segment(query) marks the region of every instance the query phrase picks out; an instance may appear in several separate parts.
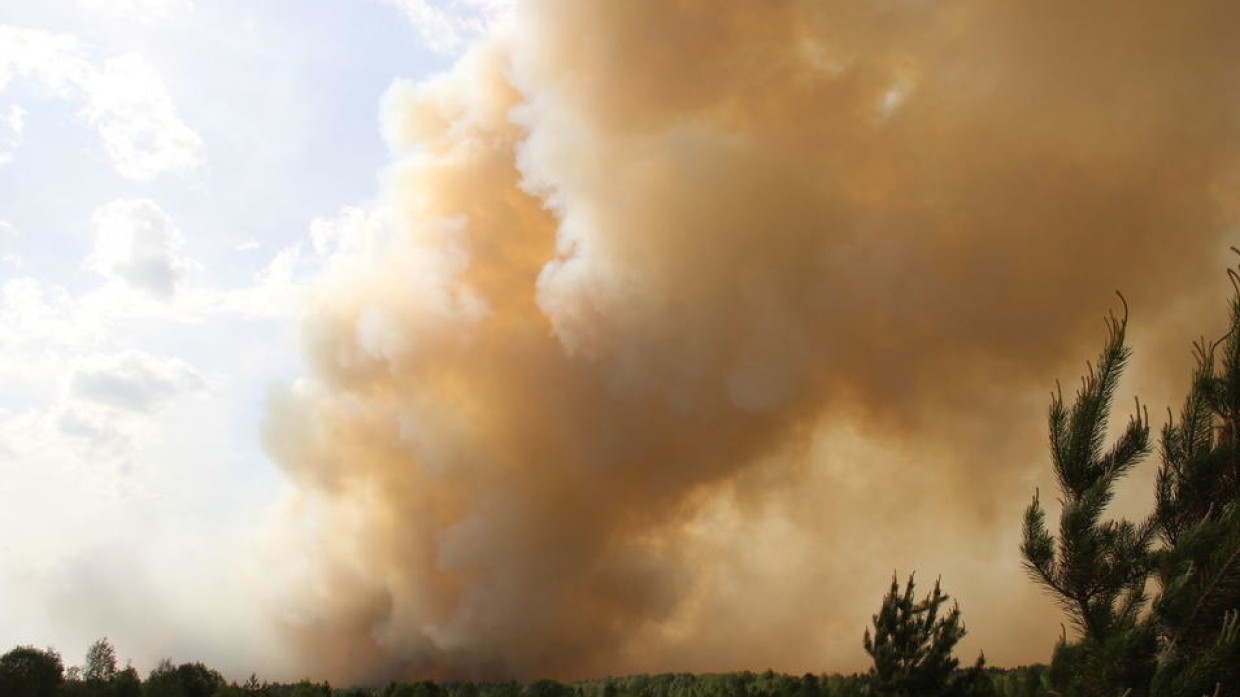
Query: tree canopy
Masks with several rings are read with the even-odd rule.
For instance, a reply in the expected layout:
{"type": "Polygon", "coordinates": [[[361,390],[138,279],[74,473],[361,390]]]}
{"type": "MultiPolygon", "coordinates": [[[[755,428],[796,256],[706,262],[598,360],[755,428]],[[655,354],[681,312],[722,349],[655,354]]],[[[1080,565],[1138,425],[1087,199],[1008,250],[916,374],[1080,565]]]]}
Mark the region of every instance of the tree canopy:
{"type": "Polygon", "coordinates": [[[1159,467],[1152,515],[1143,522],[1104,518],[1116,481],[1148,455],[1149,420],[1140,406],[1112,447],[1103,449],[1114,393],[1130,351],[1125,344],[1126,316],[1108,318],[1108,336],[1096,366],[1090,365],[1071,407],[1066,406],[1060,391],[1052,396],[1049,418],[1051,457],[1062,504],[1056,533],[1050,532],[1038,494],[1025,512],[1022,549],[1028,573],[1060,602],[1079,634],[1071,640],[1065,635],[1054,653],[1049,678],[1056,692],[1066,695],[1132,695],[1136,697],[1193,697],[1240,694],[1240,467],[1240,276],[1229,271],[1236,289],[1231,301],[1228,332],[1218,341],[1195,344],[1196,368],[1178,419],[1171,414],[1161,433],[1159,467]]]}

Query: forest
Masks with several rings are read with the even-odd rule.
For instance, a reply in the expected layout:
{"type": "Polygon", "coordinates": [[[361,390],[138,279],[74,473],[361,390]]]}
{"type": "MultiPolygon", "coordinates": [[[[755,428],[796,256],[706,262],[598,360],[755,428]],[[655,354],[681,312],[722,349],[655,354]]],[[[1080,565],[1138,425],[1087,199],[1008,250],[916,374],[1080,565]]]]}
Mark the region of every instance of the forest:
{"type": "MultiPolygon", "coordinates": [[[[862,697],[867,695],[912,693],[883,692],[874,674],[789,676],[772,672],[752,673],[634,675],[569,683],[547,680],[531,682],[442,682],[422,681],[394,682],[378,687],[336,687],[327,682],[271,683],[253,676],[241,683],[227,681],[220,673],[198,662],[175,665],[165,660],[143,680],[133,667],[118,669],[115,650],[106,639],[100,639],[89,649],[84,667],[65,670],[60,655],[53,650],[17,647],[0,658],[0,694],[10,697],[244,697],[254,695],[269,697],[862,697]]],[[[960,694],[991,695],[995,697],[1030,697],[1045,693],[1046,666],[953,671],[955,676],[970,676],[971,690],[960,694]]],[[[962,684],[957,677],[951,686],[958,691],[962,684]]]]}
{"type": "Polygon", "coordinates": [[[92,644],[81,665],[68,668],[57,651],[19,645],[0,657],[0,695],[7,697],[311,697],[900,697],[1221,697],[1240,694],[1240,448],[1240,273],[1228,270],[1233,285],[1227,334],[1192,344],[1197,363],[1181,407],[1153,439],[1147,408],[1140,403],[1116,437],[1107,433],[1115,394],[1131,351],[1126,342],[1128,307],[1121,294],[1122,314],[1107,316],[1104,345],[1069,400],[1060,389],[1053,393],[1048,412],[1050,463],[1057,483],[1058,519],[1051,522],[1038,491],[1024,513],[1021,551],[1028,576],[1059,602],[1069,626],[1053,650],[1050,664],[1003,669],[987,666],[983,655],[963,667],[953,650],[965,633],[960,609],[935,581],[932,591],[919,597],[913,575],[902,584],[895,576],[861,640],[874,665],[863,675],[754,673],[641,675],[574,682],[393,682],[383,686],[339,687],[307,680],[291,684],[269,683],[254,675],[239,684],[204,664],[163,661],[144,678],[131,666],[120,668],[117,651],[105,637],[92,644]],[[1107,515],[1117,482],[1157,450],[1158,469],[1150,516],[1140,521],[1107,515]]]}

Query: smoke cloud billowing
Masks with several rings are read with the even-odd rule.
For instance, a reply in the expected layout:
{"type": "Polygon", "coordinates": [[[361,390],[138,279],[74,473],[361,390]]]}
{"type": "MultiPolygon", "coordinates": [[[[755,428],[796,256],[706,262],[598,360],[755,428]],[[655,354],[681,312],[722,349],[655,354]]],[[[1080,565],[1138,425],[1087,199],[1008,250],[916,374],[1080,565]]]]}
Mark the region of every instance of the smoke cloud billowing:
{"type": "Polygon", "coordinates": [[[304,327],[311,374],[273,397],[266,446],[297,486],[289,537],[296,560],[279,618],[306,671],[355,682],[397,676],[563,678],[657,670],[850,670],[865,667],[859,639],[893,569],[935,577],[961,601],[972,644],[999,665],[1047,659],[1059,626],[1056,611],[1021,574],[1015,548],[1021,511],[1036,484],[1050,484],[1043,443],[1046,395],[1057,377],[1070,385],[1099,345],[1117,287],[1130,302],[1139,361],[1133,383],[1158,414],[1184,384],[1190,339],[1219,328],[1240,177],[1240,6],[1235,3],[754,0],[518,0],[512,14],[440,78],[390,89],[382,124],[397,158],[386,178],[385,214],[352,238],[315,294],[304,327]]]}

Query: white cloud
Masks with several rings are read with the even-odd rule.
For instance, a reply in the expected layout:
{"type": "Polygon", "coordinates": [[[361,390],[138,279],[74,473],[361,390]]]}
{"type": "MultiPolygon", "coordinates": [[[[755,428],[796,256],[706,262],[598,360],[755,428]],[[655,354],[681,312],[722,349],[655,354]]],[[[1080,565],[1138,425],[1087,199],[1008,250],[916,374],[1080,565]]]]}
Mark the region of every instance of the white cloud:
{"type": "Polygon", "coordinates": [[[34,80],[56,97],[65,98],[80,95],[84,85],[89,82],[94,68],[79,55],[82,49],[76,37],[5,25],[0,25],[0,89],[4,88],[15,76],[34,80]]]}
{"type": "Polygon", "coordinates": [[[20,105],[10,105],[8,109],[0,111],[0,165],[9,163],[13,158],[13,151],[20,143],[20,137],[24,127],[25,110],[20,105]]]}
{"type": "Polygon", "coordinates": [[[129,287],[159,297],[170,297],[182,286],[194,263],[182,255],[183,240],[182,235],[166,212],[149,199],[112,201],[97,209],[93,217],[95,247],[83,264],[86,268],[96,271],[106,278],[121,282],[129,287]]]}
{"type": "MultiPolygon", "coordinates": [[[[314,218],[309,222],[306,238],[276,251],[247,285],[230,288],[213,287],[194,282],[201,279],[203,266],[184,252],[184,239],[174,220],[155,202],[148,199],[119,199],[97,208],[93,216],[93,250],[82,260],[82,267],[98,274],[106,283],[72,299],[76,311],[87,317],[106,317],[111,321],[127,323],[155,321],[179,324],[200,324],[221,318],[289,320],[297,315],[301,301],[310,281],[331,269],[354,266],[384,247],[379,243],[394,233],[387,210],[345,205],[334,215],[314,218]]],[[[59,287],[26,279],[12,287],[31,297],[64,292],[59,287]]],[[[257,240],[248,240],[234,248],[242,253],[262,249],[257,240]]],[[[0,239],[5,228],[0,220],[0,239]]]]}
{"type": "Polygon", "coordinates": [[[132,54],[107,59],[101,67],[83,58],[84,49],[76,37],[0,24],[0,91],[16,76],[31,80],[55,97],[81,103],[79,116],[98,132],[109,160],[120,175],[133,180],[148,181],[161,174],[187,172],[205,163],[205,147],[199,135],[180,119],[169,91],[157,72],[139,56],[132,54]]]}
{"type": "Polygon", "coordinates": [[[197,168],[204,161],[204,146],[198,134],[179,119],[171,97],[156,71],[138,56],[133,54],[108,60],[89,85],[87,102],[82,113],[98,130],[109,158],[122,176],[139,181],[147,181],[164,172],[182,172],[197,168]]]}
{"type": "Polygon", "coordinates": [[[10,250],[4,249],[5,243],[19,236],[19,232],[12,224],[5,220],[0,219],[0,261],[15,267],[20,267],[23,263],[22,257],[17,253],[10,250]]]}
{"type": "Polygon", "coordinates": [[[178,395],[202,391],[208,383],[194,368],[184,361],[176,358],[163,358],[132,350],[120,354],[90,357],[81,361],[71,374],[69,381],[70,394],[75,398],[101,405],[139,412],[154,411],[178,395]]]}
{"type": "Polygon", "coordinates": [[[50,394],[44,378],[64,374],[64,361],[68,356],[97,350],[102,342],[103,325],[101,316],[84,308],[63,288],[29,278],[17,278],[0,285],[0,383],[6,386],[0,394],[0,400],[37,401],[50,394]]]}
{"type": "MultiPolygon", "coordinates": [[[[178,519],[158,512],[193,504],[192,490],[208,483],[199,473],[209,472],[213,456],[202,453],[217,441],[227,443],[231,435],[219,423],[205,424],[209,411],[229,408],[216,388],[220,379],[207,377],[187,360],[134,347],[143,341],[131,322],[118,322],[91,302],[90,292],[77,296],[58,286],[33,279],[15,279],[0,286],[0,436],[0,529],[24,530],[0,547],[0,593],[21,593],[23,609],[11,604],[0,609],[10,642],[24,631],[48,632],[43,612],[56,609],[56,600],[46,592],[60,570],[101,548],[143,535],[145,545],[154,535],[153,520],[158,530],[178,519]],[[186,434],[172,430],[181,419],[196,424],[204,442],[185,450],[186,434]],[[179,482],[186,476],[198,477],[183,488],[179,482]]],[[[56,630],[67,632],[58,645],[71,638],[73,624],[66,623],[56,630]]],[[[88,586],[75,589],[78,595],[92,591],[88,586]]]]}
{"type": "MultiPolygon", "coordinates": [[[[175,223],[156,202],[121,199],[96,210],[90,267],[103,274],[101,283],[78,291],[35,278],[0,279],[0,529],[28,531],[0,543],[0,597],[21,598],[21,603],[0,604],[0,634],[10,639],[72,648],[106,632],[147,668],[168,651],[182,651],[222,667],[247,665],[240,659],[197,644],[170,649],[166,642],[167,626],[205,627],[203,636],[259,636],[248,599],[229,585],[240,580],[223,562],[258,563],[262,558],[237,552],[282,481],[259,449],[254,417],[272,377],[296,373],[296,299],[313,276],[336,264],[373,252],[371,240],[389,228],[381,211],[351,206],[311,222],[302,241],[275,254],[249,284],[235,288],[210,287],[200,274],[183,275],[188,264],[175,223]],[[213,596],[237,614],[198,616],[184,598],[213,596]],[[111,572],[94,561],[124,559],[127,586],[114,591],[111,572]],[[159,621],[116,624],[125,612],[156,606],[159,621]],[[177,288],[169,297],[146,291],[177,288]]],[[[0,243],[19,232],[0,220],[0,243]]]]}
{"type": "Polygon", "coordinates": [[[0,115],[0,122],[7,126],[14,134],[21,134],[24,127],[24,119],[26,112],[20,105],[11,105],[5,113],[0,115]]]}
{"type": "Polygon", "coordinates": [[[126,346],[130,341],[124,329],[82,297],[75,296],[61,287],[27,278],[11,280],[0,287],[0,383],[6,386],[0,397],[0,472],[29,462],[61,462],[75,470],[89,471],[118,485],[124,484],[116,479],[159,431],[156,419],[159,410],[177,397],[206,392],[210,382],[185,361],[172,357],[161,357],[126,346]]]}
{"type": "Polygon", "coordinates": [[[309,235],[316,257],[325,260],[338,256],[358,253],[371,246],[384,234],[388,214],[381,209],[345,206],[336,215],[328,217],[316,217],[309,223],[309,235]]]}
{"type": "Polygon", "coordinates": [[[192,6],[190,0],[78,0],[78,6],[87,12],[117,16],[127,19],[147,22],[168,19],[178,13],[190,10],[192,6]]]}
{"type": "Polygon", "coordinates": [[[380,0],[401,10],[422,36],[427,45],[434,50],[442,52],[452,52],[460,49],[470,40],[483,34],[489,26],[508,12],[512,5],[512,0],[380,0]]]}
{"type": "MultiPolygon", "coordinates": [[[[308,225],[309,244],[304,240],[283,248],[256,274],[253,285],[245,288],[188,295],[187,302],[193,303],[205,314],[223,314],[254,318],[259,317],[294,317],[309,281],[332,269],[347,265],[385,248],[379,242],[393,233],[389,212],[383,208],[344,206],[335,215],[313,218],[308,225]]],[[[258,245],[247,242],[239,246],[238,250],[258,249],[258,245]]]]}

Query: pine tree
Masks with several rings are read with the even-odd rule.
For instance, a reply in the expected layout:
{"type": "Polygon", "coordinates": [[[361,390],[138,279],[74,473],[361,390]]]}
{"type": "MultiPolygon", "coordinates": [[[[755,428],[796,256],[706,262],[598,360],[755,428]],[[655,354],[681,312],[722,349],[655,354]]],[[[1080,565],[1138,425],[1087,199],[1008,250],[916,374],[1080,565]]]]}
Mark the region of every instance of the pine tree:
{"type": "Polygon", "coordinates": [[[1240,274],[1229,270],[1234,285],[1228,334],[1212,345],[1200,340],[1195,347],[1197,364],[1192,383],[1177,420],[1173,415],[1162,430],[1154,515],[1142,524],[1101,519],[1116,480],[1138,462],[1148,449],[1148,419],[1139,410],[1114,446],[1104,454],[1102,446],[1113,394],[1129,352],[1124,344],[1125,319],[1108,319],[1109,336],[1096,369],[1091,365],[1071,410],[1066,408],[1060,393],[1053,395],[1050,413],[1051,451],[1063,503],[1058,538],[1050,533],[1037,495],[1025,514],[1023,552],[1029,574],[1056,596],[1081,634],[1078,641],[1061,640],[1048,674],[1053,689],[1061,694],[1149,697],[1240,697],[1240,274]],[[1145,587],[1151,575],[1157,581],[1155,598],[1147,598],[1145,587]]]}
{"type": "MultiPolygon", "coordinates": [[[[1240,600],[1240,374],[1240,286],[1231,300],[1230,332],[1212,345],[1200,340],[1196,346],[1197,367],[1178,422],[1172,418],[1162,432],[1162,461],[1157,479],[1155,521],[1163,547],[1156,556],[1156,572],[1162,591],[1154,604],[1151,618],[1159,635],[1158,668],[1151,690],[1160,697],[1198,697],[1203,694],[1240,695],[1240,643],[1236,639],[1240,600]],[[1221,366],[1215,359],[1221,344],[1221,366]]],[[[1234,284],[1240,281],[1234,271],[1229,272],[1234,284]]]]}
{"type": "Polygon", "coordinates": [[[891,585],[878,614],[873,616],[874,636],[866,629],[863,641],[865,649],[875,661],[869,677],[873,692],[884,697],[934,697],[951,695],[984,693],[981,670],[984,660],[981,656],[974,671],[965,675],[957,672],[958,661],[952,654],[955,644],[966,634],[958,605],[954,604],[946,616],[939,617],[940,608],[949,600],[936,579],[933,591],[920,601],[914,598],[915,582],[911,574],[902,593],[894,574],[891,585]]]}
{"type": "MultiPolygon", "coordinates": [[[[1079,635],[1079,641],[1070,644],[1065,636],[1057,650],[1050,672],[1058,690],[1084,695],[1115,695],[1114,686],[1145,686],[1152,671],[1153,635],[1140,616],[1147,599],[1145,588],[1155,530],[1152,522],[1136,523],[1124,520],[1104,520],[1103,515],[1114,494],[1114,485],[1149,452],[1149,428],[1140,406],[1111,448],[1104,449],[1108,417],[1118,382],[1130,353],[1125,344],[1127,311],[1121,319],[1112,315],[1107,318],[1108,337],[1096,366],[1090,365],[1070,409],[1065,403],[1061,389],[1053,393],[1049,413],[1050,447],[1062,505],[1057,536],[1049,531],[1038,494],[1025,512],[1022,549],[1026,569],[1033,579],[1048,589],[1068,614],[1079,635]]],[[[1137,696],[1145,693],[1138,687],[1133,687],[1137,696]]]]}

